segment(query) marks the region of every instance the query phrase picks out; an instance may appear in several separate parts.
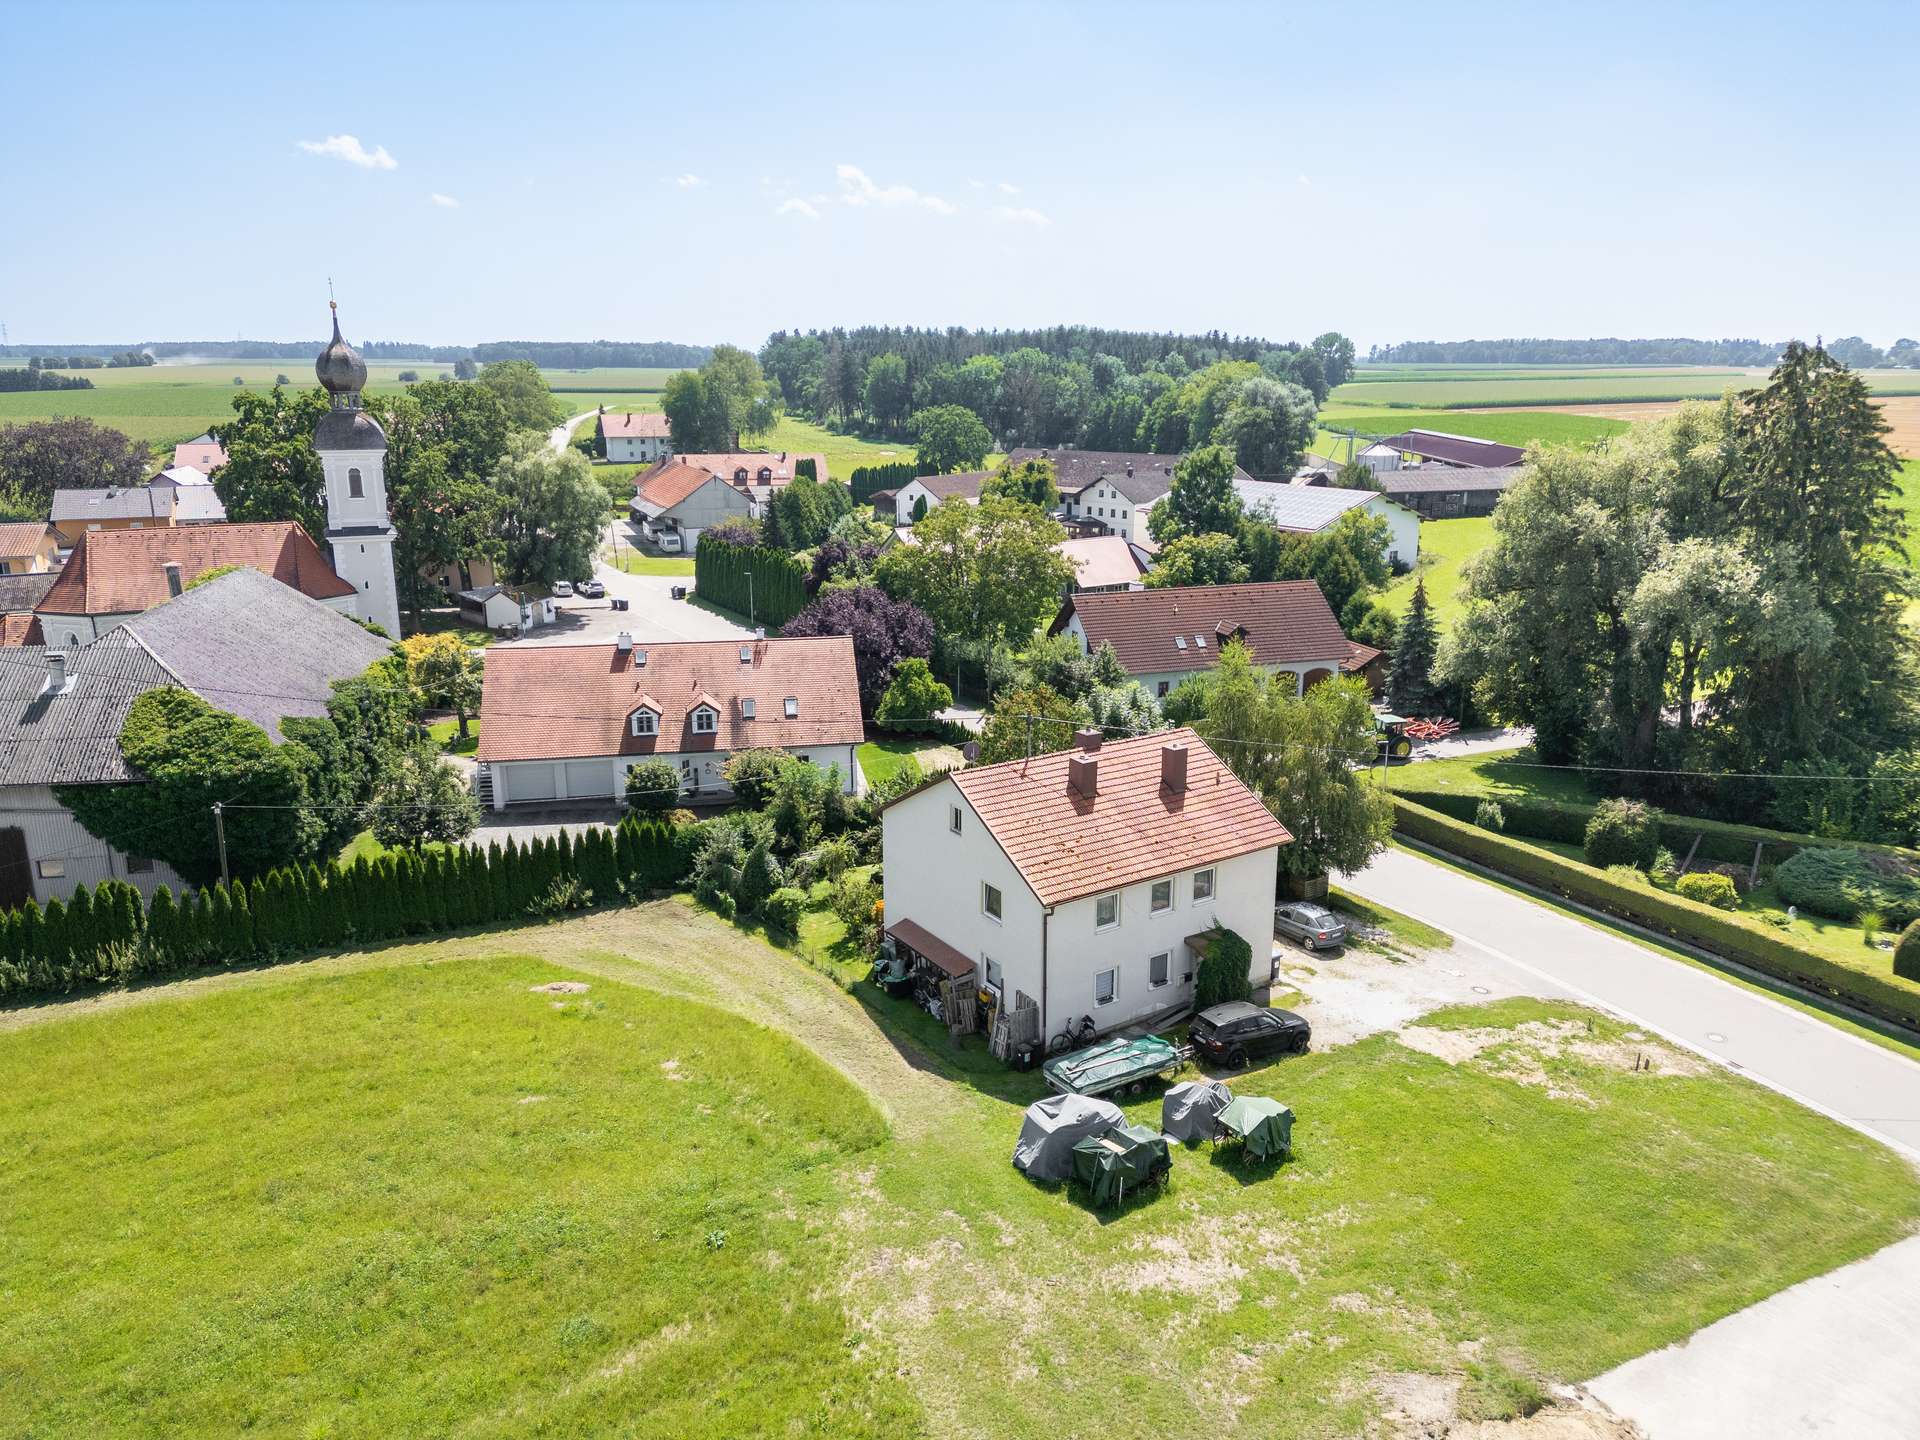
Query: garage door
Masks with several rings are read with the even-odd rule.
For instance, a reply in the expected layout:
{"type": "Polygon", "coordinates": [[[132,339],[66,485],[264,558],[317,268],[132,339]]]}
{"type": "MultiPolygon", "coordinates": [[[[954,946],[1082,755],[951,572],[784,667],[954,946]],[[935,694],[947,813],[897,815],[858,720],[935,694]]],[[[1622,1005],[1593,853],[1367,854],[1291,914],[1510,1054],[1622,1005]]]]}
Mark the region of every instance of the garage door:
{"type": "Polygon", "coordinates": [[[556,799],[556,767],[552,765],[536,765],[524,764],[512,767],[507,774],[507,797],[510,802],[556,799]]]}
{"type": "Polygon", "coordinates": [[[568,798],[583,798],[606,799],[611,796],[611,777],[608,765],[600,761],[570,761],[565,764],[565,777],[568,798]]]}

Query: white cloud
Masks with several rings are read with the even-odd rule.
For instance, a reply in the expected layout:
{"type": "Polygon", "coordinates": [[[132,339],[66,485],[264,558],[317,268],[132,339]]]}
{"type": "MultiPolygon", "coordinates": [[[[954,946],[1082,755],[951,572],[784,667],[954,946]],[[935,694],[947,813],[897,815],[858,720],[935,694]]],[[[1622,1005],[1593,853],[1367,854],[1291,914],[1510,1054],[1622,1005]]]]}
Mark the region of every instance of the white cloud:
{"type": "Polygon", "coordinates": [[[994,213],[997,218],[1008,223],[1029,225],[1035,228],[1045,228],[1051,225],[1051,219],[1038,209],[1026,207],[995,206],[994,213]]]}
{"type": "Polygon", "coordinates": [[[687,190],[704,187],[708,182],[703,178],[691,173],[683,173],[672,180],[673,184],[679,188],[687,190]]]}
{"type": "Polygon", "coordinates": [[[299,148],[311,154],[340,159],[358,167],[381,170],[393,170],[398,168],[398,163],[382,145],[368,153],[356,136],[343,134],[330,136],[322,141],[298,141],[299,148]]]}
{"type": "Polygon", "coordinates": [[[1019,187],[1009,182],[1002,181],[997,183],[997,189],[1003,194],[1010,196],[1018,195],[1020,191],[1019,187]]]}
{"type": "Polygon", "coordinates": [[[820,211],[806,200],[798,197],[790,197],[781,203],[774,212],[778,215],[794,214],[815,221],[821,219],[820,211]]]}
{"type": "Polygon", "coordinates": [[[924,208],[946,216],[957,213],[958,207],[938,195],[924,193],[905,185],[880,186],[858,167],[842,163],[835,168],[842,203],[858,207],[872,206],[889,207],[910,206],[924,208]]]}
{"type": "Polygon", "coordinates": [[[433,192],[430,196],[431,202],[438,207],[447,208],[459,208],[459,201],[453,197],[439,192],[433,192]]]}

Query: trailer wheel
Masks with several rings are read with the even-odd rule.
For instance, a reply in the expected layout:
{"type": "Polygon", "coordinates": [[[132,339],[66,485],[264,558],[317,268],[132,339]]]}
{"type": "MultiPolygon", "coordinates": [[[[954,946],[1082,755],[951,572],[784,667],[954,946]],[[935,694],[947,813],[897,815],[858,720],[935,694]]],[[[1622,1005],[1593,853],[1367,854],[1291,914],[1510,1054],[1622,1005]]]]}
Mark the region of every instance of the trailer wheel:
{"type": "Polygon", "coordinates": [[[1144,1081],[1136,1080],[1127,1085],[1126,1089],[1126,1093],[1133,1096],[1139,1095],[1144,1089],[1144,1081]]]}

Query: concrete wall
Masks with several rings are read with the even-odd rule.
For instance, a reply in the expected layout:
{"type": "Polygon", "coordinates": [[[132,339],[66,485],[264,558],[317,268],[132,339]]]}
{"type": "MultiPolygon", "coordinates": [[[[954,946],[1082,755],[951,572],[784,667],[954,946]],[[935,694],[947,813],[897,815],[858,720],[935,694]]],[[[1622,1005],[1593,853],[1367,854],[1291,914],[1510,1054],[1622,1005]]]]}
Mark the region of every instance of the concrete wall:
{"type": "MultiPolygon", "coordinates": [[[[497,811],[513,804],[552,803],[568,800],[624,802],[628,770],[649,759],[665,759],[680,771],[683,800],[720,801],[730,797],[723,770],[733,751],[697,752],[591,757],[549,761],[494,761],[490,766],[493,783],[493,806],[497,811]]],[[[843,792],[857,795],[864,789],[853,743],[834,745],[794,747],[786,752],[826,770],[838,766],[843,792]]]]}
{"type": "MultiPolygon", "coordinates": [[[[0,828],[18,827],[23,833],[29,861],[26,879],[32,897],[43,906],[52,898],[69,899],[80,883],[92,888],[105,879],[125,880],[149,897],[160,884],[166,884],[178,894],[189,886],[164,862],[149,859],[146,870],[130,870],[128,857],[87,832],[46,786],[0,786],[0,828]],[[43,874],[48,869],[59,869],[61,874],[43,874]]],[[[13,873],[0,878],[0,893],[19,894],[20,876],[13,873]]]]}

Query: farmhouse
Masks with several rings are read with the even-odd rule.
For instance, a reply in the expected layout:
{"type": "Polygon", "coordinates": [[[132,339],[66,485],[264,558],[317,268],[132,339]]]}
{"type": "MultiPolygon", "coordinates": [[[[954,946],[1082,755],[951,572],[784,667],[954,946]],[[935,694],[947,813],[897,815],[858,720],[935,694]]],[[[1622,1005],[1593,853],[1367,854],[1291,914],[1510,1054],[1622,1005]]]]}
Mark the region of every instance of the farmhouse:
{"type": "Polygon", "coordinates": [[[629,510],[645,537],[665,550],[694,550],[701,532],[730,517],[750,518],[755,512],[751,495],[707,469],[674,458],[639,476],[629,510]]]}
{"type": "MultiPolygon", "coordinates": [[[[1137,544],[1153,545],[1146,521],[1153,506],[1169,492],[1179,456],[1137,452],[1111,452],[1025,447],[1009,452],[1008,463],[1015,465],[1042,459],[1052,461],[1063,503],[1062,514],[1067,521],[1090,521],[1137,544]]],[[[1254,477],[1236,466],[1235,480],[1251,482],[1254,477]]]]}
{"type": "Polygon", "coordinates": [[[598,430],[607,460],[618,463],[638,462],[651,464],[664,459],[671,453],[670,429],[665,414],[645,412],[610,413],[603,410],[598,417],[598,430]]]}
{"type": "Polygon", "coordinates": [[[775,748],[837,773],[843,789],[857,794],[860,780],[854,753],[864,737],[852,643],[849,636],[639,644],[624,633],[615,644],[494,648],[486,651],[478,758],[483,768],[481,796],[497,810],[513,804],[566,800],[621,801],[631,766],[646,759],[664,759],[676,766],[687,803],[712,802],[730,797],[723,766],[739,750],[775,748]]]}
{"type": "Polygon", "coordinates": [[[1386,495],[1425,518],[1434,519],[1490,515],[1501,497],[1525,473],[1522,466],[1483,467],[1436,465],[1422,465],[1381,473],[1378,478],[1386,495]]]}
{"type": "Polygon", "coordinates": [[[1295,485],[1291,483],[1235,480],[1235,488],[1248,514],[1264,519],[1283,531],[1312,534],[1326,529],[1350,511],[1362,511],[1385,520],[1390,530],[1387,558],[1397,565],[1411,568],[1418,556],[1419,518],[1415,512],[1386,495],[1371,490],[1295,485]]]}
{"type": "Polygon", "coordinates": [[[24,522],[0,523],[0,575],[47,573],[57,562],[58,546],[56,537],[49,526],[42,522],[24,522]]]}
{"type": "Polygon", "coordinates": [[[341,613],[356,614],[357,591],[338,576],[298,522],[284,521],[143,530],[103,530],[83,533],[69,560],[36,608],[50,643],[66,646],[79,645],[105,634],[136,615],[182,593],[187,584],[210,570],[230,565],[256,569],[341,613]]]}
{"type": "Polygon", "coordinates": [[[227,463],[228,457],[222,445],[209,434],[205,434],[175,446],[170,463],[172,467],[190,467],[209,477],[227,463]]]}
{"type": "Polygon", "coordinates": [[[1068,594],[1144,588],[1144,576],[1152,567],[1152,558],[1146,551],[1119,535],[1106,534],[1069,539],[1053,547],[1075,566],[1077,579],[1068,586],[1068,594]]]}
{"type": "Polygon", "coordinates": [[[1380,440],[1368,450],[1384,449],[1397,455],[1407,456],[1420,463],[1473,468],[1501,468],[1519,465],[1525,459],[1525,450],[1519,447],[1472,437],[1416,428],[1380,440]]]}
{"type": "Polygon", "coordinates": [[[1073,634],[1084,654],[1110,643],[1122,667],[1156,697],[1164,697],[1183,680],[1216,667],[1222,644],[1236,638],[1249,648],[1254,664],[1265,672],[1290,674],[1301,691],[1342,671],[1354,655],[1354,646],[1340,627],[1317,584],[1310,580],[1229,585],[1176,587],[1072,595],[1066,600],[1048,632],[1073,634]]]}
{"type": "Polygon", "coordinates": [[[129,618],[116,630],[74,649],[23,644],[0,665],[0,907],[70,896],[77,885],[122,878],[148,894],[161,882],[180,890],[183,881],[170,868],[147,857],[119,852],[87,832],[54,796],[54,786],[139,783],[120,750],[119,734],[134,699],[155,687],[179,686],[193,691],[216,707],[250,720],[278,741],[282,717],[324,715],[332,681],[360,675],[390,647],[344,616],[253,569],[242,569],[129,618]]]}
{"type": "Polygon", "coordinates": [[[941,504],[954,499],[977,505],[984,483],[996,472],[979,470],[918,477],[895,489],[877,491],[869,498],[877,516],[885,521],[907,527],[941,504]]]}
{"type": "Polygon", "coordinates": [[[815,479],[824,482],[830,478],[825,458],[820,453],[778,452],[723,452],[682,454],[678,459],[714,473],[763,500],[770,491],[790,483],[800,472],[800,462],[811,461],[815,479]]]}
{"type": "Polygon", "coordinates": [[[1182,729],[1103,744],[1098,731],[1081,731],[1072,750],[952,772],[890,803],[883,811],[884,907],[890,938],[918,965],[977,987],[997,1010],[1035,1012],[1019,1029],[1042,1041],[1087,1015],[1103,1033],[1191,1007],[1198,949],[1217,924],[1251,943],[1250,982],[1263,987],[1272,979],[1272,921],[1278,849],[1292,837],[1193,731],[1182,729]]]}

